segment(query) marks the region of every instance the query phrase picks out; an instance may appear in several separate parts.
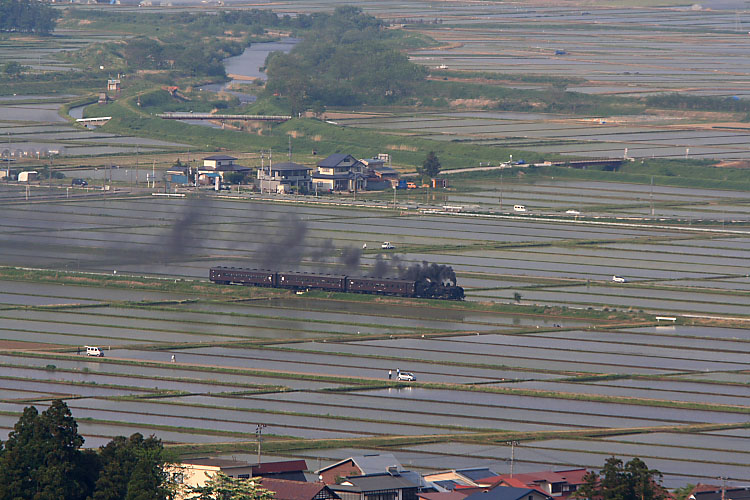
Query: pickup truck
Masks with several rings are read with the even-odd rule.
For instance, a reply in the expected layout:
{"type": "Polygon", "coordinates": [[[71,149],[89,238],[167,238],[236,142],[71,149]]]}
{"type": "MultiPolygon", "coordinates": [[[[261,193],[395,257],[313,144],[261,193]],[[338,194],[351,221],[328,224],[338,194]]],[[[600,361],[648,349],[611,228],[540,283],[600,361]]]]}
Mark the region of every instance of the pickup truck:
{"type": "Polygon", "coordinates": [[[387,242],[383,242],[381,246],[381,249],[387,250],[394,249],[395,247],[391,242],[385,241],[387,242]]]}

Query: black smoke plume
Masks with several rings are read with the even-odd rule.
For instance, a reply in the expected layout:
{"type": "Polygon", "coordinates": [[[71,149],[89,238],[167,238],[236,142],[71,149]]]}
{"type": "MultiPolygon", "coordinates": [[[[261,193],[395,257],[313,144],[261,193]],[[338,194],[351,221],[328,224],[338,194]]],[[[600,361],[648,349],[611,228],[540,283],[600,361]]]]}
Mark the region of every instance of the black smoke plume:
{"type": "Polygon", "coordinates": [[[362,250],[356,247],[347,247],[342,250],[340,258],[340,262],[344,267],[347,272],[355,271],[359,269],[362,254],[362,250]]]}
{"type": "Polygon", "coordinates": [[[295,214],[291,214],[280,219],[273,227],[271,234],[264,235],[261,245],[257,254],[257,260],[261,269],[293,269],[299,265],[305,253],[305,241],[307,233],[307,225],[295,214]]]}
{"type": "Polygon", "coordinates": [[[452,267],[423,261],[423,264],[414,264],[406,268],[401,270],[399,278],[417,281],[427,281],[439,285],[445,285],[456,286],[456,276],[452,267]]]}

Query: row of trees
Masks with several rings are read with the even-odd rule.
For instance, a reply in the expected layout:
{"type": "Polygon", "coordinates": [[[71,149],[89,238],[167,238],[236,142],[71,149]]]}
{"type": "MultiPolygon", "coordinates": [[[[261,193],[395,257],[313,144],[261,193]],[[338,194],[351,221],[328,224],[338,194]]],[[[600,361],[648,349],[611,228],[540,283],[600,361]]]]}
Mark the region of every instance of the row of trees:
{"type": "Polygon", "coordinates": [[[339,7],[331,14],[320,14],[311,20],[312,26],[302,41],[288,54],[278,52],[270,54],[266,62],[267,86],[268,91],[288,98],[293,113],[321,106],[353,106],[363,104],[388,104],[413,94],[418,84],[426,78],[427,70],[422,66],[411,63],[406,55],[395,49],[389,43],[391,34],[378,19],[362,13],[361,9],[354,7],[339,7]]]}
{"type": "Polygon", "coordinates": [[[163,467],[168,461],[161,441],[153,437],[146,438],[137,433],[127,438],[119,436],[97,451],[80,449],[85,440],[78,432],[76,422],[66,404],[57,399],[41,414],[35,407],[27,407],[9,435],[8,439],[0,445],[0,498],[23,500],[166,500],[172,496],[169,476],[163,467]]]}
{"type": "Polygon", "coordinates": [[[657,470],[648,468],[646,464],[638,458],[634,458],[626,463],[615,457],[611,457],[606,460],[603,468],[597,473],[592,471],[584,476],[584,485],[577,490],[576,497],[583,499],[612,500],[664,500],[669,497],[668,493],[661,485],[662,474],[657,470]]]}
{"type": "Polygon", "coordinates": [[[209,39],[188,43],[181,41],[167,41],[151,37],[141,36],[131,38],[118,42],[92,45],[81,51],[66,56],[91,67],[105,66],[110,69],[114,68],[131,71],[142,70],[165,70],[192,76],[203,75],[225,77],[224,58],[240,54],[244,47],[240,42],[216,39],[209,39]]]}
{"type": "MultiPolygon", "coordinates": [[[[118,436],[97,451],[80,449],[85,440],[79,435],[76,422],[66,404],[60,400],[56,400],[40,414],[35,407],[27,407],[9,435],[8,440],[0,443],[0,499],[20,500],[173,500],[180,488],[177,479],[180,472],[173,464],[177,461],[164,449],[161,441],[153,436],[145,438],[137,432],[128,438],[118,436]]],[[[181,493],[191,500],[272,500],[272,493],[247,480],[234,479],[218,472],[201,487],[188,487],[181,493]]]]}
{"type": "Polygon", "coordinates": [[[0,0],[0,31],[31,33],[46,35],[50,33],[54,30],[58,15],[49,5],[35,0],[0,0]]]}

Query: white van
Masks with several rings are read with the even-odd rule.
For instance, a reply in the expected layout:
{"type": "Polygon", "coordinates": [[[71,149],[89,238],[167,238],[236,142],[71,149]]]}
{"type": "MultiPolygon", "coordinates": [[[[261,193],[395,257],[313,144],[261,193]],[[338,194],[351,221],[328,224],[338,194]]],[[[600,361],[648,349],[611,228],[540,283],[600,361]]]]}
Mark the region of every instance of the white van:
{"type": "Polygon", "coordinates": [[[514,211],[519,212],[526,212],[527,210],[525,206],[523,205],[514,205],[514,211]]]}
{"type": "Polygon", "coordinates": [[[91,356],[102,357],[105,356],[99,347],[91,346],[85,346],[86,348],[86,352],[87,356],[91,356]]]}

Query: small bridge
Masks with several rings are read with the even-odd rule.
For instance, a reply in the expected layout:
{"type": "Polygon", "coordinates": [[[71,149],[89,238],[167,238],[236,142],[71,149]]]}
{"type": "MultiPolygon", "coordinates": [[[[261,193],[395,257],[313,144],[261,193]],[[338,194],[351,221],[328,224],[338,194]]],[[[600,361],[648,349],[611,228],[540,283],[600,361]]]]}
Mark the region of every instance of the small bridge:
{"type": "Polygon", "coordinates": [[[194,120],[248,121],[264,121],[283,122],[291,119],[293,116],[275,115],[239,115],[221,114],[201,113],[179,112],[169,112],[155,115],[164,119],[174,119],[183,120],[187,119],[194,120]]]}
{"type": "Polygon", "coordinates": [[[76,122],[81,124],[85,126],[92,125],[100,126],[106,124],[112,117],[106,116],[108,117],[104,117],[84,118],[76,119],[76,122]]]}

